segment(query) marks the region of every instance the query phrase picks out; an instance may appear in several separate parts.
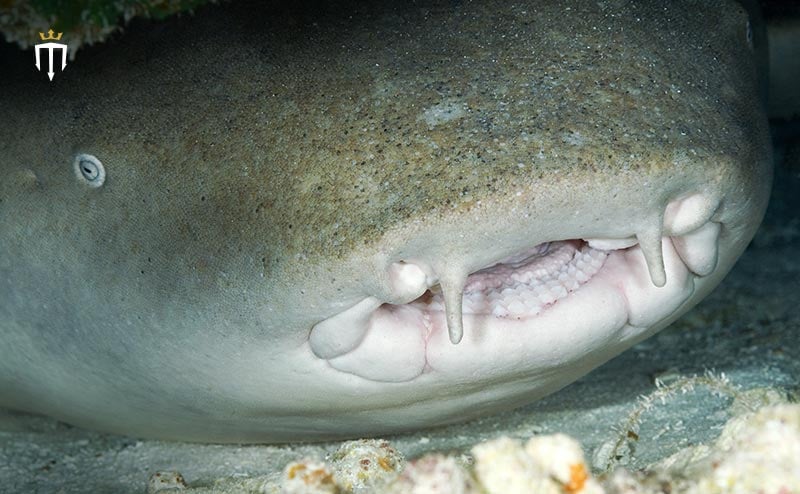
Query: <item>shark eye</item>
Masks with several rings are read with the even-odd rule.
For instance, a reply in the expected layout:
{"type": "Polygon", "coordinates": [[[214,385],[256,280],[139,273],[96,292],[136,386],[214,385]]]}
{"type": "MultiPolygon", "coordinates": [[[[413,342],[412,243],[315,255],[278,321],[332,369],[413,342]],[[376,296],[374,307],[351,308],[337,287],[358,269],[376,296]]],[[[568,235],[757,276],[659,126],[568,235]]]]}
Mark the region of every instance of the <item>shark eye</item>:
{"type": "Polygon", "coordinates": [[[99,187],[104,183],[106,176],[105,170],[101,162],[95,156],[87,154],[78,154],[74,161],[74,167],[76,175],[83,182],[92,187],[99,187]]]}

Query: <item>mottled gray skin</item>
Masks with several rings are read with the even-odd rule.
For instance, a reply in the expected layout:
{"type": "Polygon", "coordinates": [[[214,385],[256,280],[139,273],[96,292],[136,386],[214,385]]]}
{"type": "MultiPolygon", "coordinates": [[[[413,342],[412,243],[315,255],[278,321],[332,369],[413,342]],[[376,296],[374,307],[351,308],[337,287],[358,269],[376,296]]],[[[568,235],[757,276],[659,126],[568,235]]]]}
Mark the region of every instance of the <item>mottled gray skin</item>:
{"type": "Polygon", "coordinates": [[[5,55],[0,87],[0,405],[47,414],[84,426],[143,436],[206,441],[281,441],[385,433],[450,422],[521,404],[559,388],[674,319],[717,284],[749,241],[764,211],[769,185],[768,141],[743,10],[726,2],[538,2],[528,6],[502,1],[414,5],[334,6],[329,13],[292,12],[239,4],[212,7],[162,25],[135,26],[117,41],[84,51],[52,82],[33,68],[32,53],[5,55]],[[416,255],[438,266],[456,259],[471,271],[538,243],[569,238],[624,237],[656,223],[669,200],[696,190],[721,200],[715,218],[724,225],[719,267],[674,316],[631,341],[614,343],[548,375],[564,374],[542,386],[523,367],[501,379],[466,373],[391,384],[370,381],[329,370],[306,346],[311,326],[370,295],[390,297],[385,268],[392,262],[416,255]],[[104,163],[108,176],[102,188],[89,188],[74,175],[72,162],[76,153],[91,153],[104,163]]]}

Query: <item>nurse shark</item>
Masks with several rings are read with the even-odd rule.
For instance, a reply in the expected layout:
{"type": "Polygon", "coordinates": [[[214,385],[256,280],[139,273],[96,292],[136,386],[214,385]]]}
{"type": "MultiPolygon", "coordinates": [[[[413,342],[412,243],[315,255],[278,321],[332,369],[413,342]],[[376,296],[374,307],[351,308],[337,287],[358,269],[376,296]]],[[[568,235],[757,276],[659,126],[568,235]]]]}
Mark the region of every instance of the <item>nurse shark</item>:
{"type": "Polygon", "coordinates": [[[555,391],[667,325],[707,295],[723,279],[754,234],[766,207],[771,177],[767,124],[758,95],[752,34],[746,12],[733,2],[583,1],[306,4],[287,8],[265,3],[234,3],[203,8],[195,16],[137,25],[108,44],[84,49],[52,82],[34,67],[32,52],[6,51],[0,83],[0,406],[52,416],[80,426],[145,437],[212,442],[281,442],[386,434],[456,422],[519,406],[555,391]]]}

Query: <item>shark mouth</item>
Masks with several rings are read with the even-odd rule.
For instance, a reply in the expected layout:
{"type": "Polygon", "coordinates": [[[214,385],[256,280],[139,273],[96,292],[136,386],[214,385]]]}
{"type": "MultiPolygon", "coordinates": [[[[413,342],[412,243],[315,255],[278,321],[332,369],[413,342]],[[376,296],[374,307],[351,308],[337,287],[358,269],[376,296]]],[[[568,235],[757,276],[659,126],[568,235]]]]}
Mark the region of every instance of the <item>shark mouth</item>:
{"type": "Polygon", "coordinates": [[[433,276],[414,261],[397,261],[390,267],[390,280],[398,292],[409,294],[407,303],[387,303],[372,296],[314,326],[308,339],[313,353],[339,371],[379,382],[407,382],[430,373],[479,376],[484,379],[519,373],[521,369],[549,369],[572,365],[596,351],[609,358],[679,311],[694,292],[694,280],[711,274],[716,268],[721,224],[711,220],[715,209],[699,194],[669,204],[658,231],[621,238],[582,238],[543,242],[466,275],[433,276]]]}

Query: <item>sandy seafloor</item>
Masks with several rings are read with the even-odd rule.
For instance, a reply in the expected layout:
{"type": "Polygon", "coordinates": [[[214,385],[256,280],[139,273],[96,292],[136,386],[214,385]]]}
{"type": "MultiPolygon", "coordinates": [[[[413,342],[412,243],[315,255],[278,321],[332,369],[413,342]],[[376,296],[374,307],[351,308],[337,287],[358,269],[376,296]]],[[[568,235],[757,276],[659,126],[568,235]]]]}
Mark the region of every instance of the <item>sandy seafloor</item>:
{"type": "MultiPolygon", "coordinates": [[[[767,386],[796,399],[800,377],[800,160],[800,149],[795,138],[794,145],[776,147],[776,183],[768,214],[757,236],[724,282],[701,304],[664,331],[638,345],[558,393],[520,409],[459,425],[386,438],[409,459],[431,451],[466,451],[475,443],[503,435],[525,439],[534,434],[564,432],[580,440],[589,460],[602,444],[617,440],[619,426],[636,407],[639,396],[654,392],[657,376],[666,382],[712,370],[743,390],[767,386]]],[[[322,456],[335,450],[340,443],[268,446],[207,445],[142,440],[87,431],[48,419],[13,413],[0,414],[0,493],[144,493],[149,475],[155,471],[178,470],[191,486],[209,485],[220,478],[266,476],[278,482],[285,464],[305,456],[322,456]]],[[[672,397],[643,413],[638,439],[629,443],[634,447],[618,461],[630,469],[638,469],[688,446],[714,440],[729,417],[732,400],[698,385],[693,391],[672,397]]]]}

